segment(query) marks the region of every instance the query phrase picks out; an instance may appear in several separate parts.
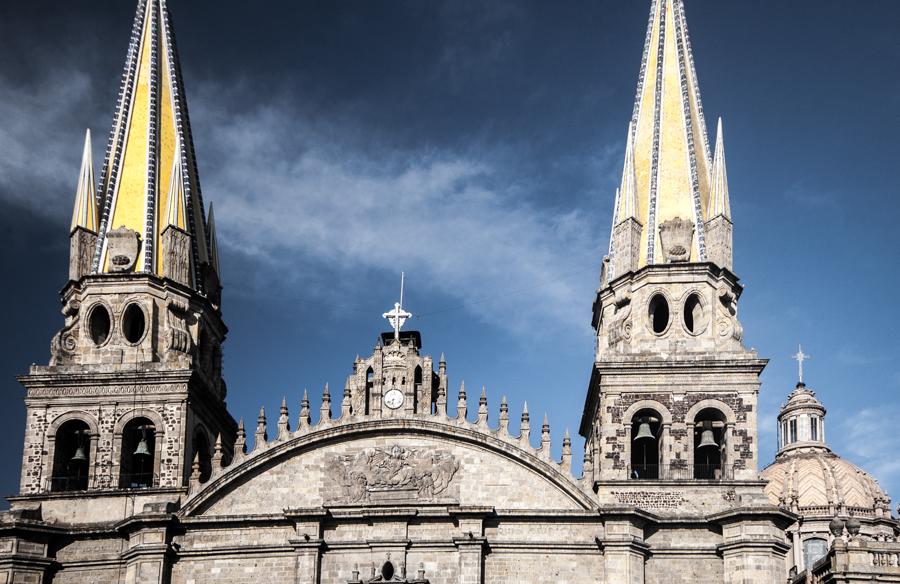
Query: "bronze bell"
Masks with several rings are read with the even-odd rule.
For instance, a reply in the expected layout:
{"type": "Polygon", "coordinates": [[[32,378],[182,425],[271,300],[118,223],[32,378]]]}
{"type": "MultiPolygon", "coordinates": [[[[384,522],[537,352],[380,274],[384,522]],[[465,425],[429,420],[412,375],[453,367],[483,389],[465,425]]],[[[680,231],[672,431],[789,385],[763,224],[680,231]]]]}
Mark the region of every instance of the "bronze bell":
{"type": "Polygon", "coordinates": [[[83,445],[79,444],[74,455],[70,460],[72,462],[85,462],[87,459],[85,451],[83,445]]]}
{"type": "Polygon", "coordinates": [[[150,456],[151,454],[148,448],[148,444],[146,439],[143,435],[136,449],[133,454],[135,456],[150,456]]]}
{"type": "Polygon", "coordinates": [[[711,429],[704,429],[701,434],[701,440],[697,448],[712,447],[719,447],[715,440],[713,430],[711,429]]]}
{"type": "Polygon", "coordinates": [[[645,421],[639,423],[638,432],[636,436],[634,437],[634,441],[645,439],[656,439],[652,432],[649,423],[645,421]]]}

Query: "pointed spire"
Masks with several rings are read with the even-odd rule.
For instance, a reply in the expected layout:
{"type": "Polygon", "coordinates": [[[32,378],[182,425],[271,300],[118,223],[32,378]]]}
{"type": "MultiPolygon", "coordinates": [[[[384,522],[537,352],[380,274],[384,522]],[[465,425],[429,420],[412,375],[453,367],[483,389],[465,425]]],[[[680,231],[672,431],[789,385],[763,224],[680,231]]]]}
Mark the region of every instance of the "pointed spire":
{"type": "Polygon", "coordinates": [[[265,447],[268,439],[266,426],[267,428],[266,416],[264,407],[261,407],[258,417],[258,423],[255,436],[254,450],[259,450],[265,447]]]}
{"type": "Polygon", "coordinates": [[[171,179],[168,192],[165,213],[164,228],[171,226],[186,231],[188,220],[187,203],[184,186],[184,180],[182,172],[183,167],[180,148],[176,149],[171,172],[171,179]]]}
{"type": "Polygon", "coordinates": [[[351,391],[351,387],[352,377],[348,377],[345,384],[341,406],[341,418],[344,419],[348,418],[352,414],[351,391]]]}
{"type": "Polygon", "coordinates": [[[223,459],[223,452],[221,432],[217,434],[217,435],[214,447],[214,454],[212,458],[212,464],[213,470],[217,469],[222,467],[223,459]]]}
{"type": "Polygon", "coordinates": [[[712,171],[710,205],[708,215],[711,218],[721,215],[730,220],[731,218],[730,202],[725,159],[723,129],[722,118],[719,117],[717,127],[717,134],[715,146],[715,156],[713,162],[712,171]]]}
{"type": "Polygon", "coordinates": [[[504,395],[501,400],[500,408],[499,421],[499,428],[502,433],[508,433],[509,418],[508,409],[508,405],[506,396],[504,395]]]}
{"type": "Polygon", "coordinates": [[[278,423],[278,440],[286,440],[289,436],[290,429],[289,424],[289,413],[286,400],[284,396],[280,408],[280,413],[278,423]]]}
{"type": "Polygon", "coordinates": [[[593,480],[593,448],[589,443],[585,449],[582,471],[582,480],[589,482],[593,480]]]}
{"type": "Polygon", "coordinates": [[[236,435],[235,445],[234,448],[235,456],[241,456],[246,454],[246,432],[243,418],[240,418],[236,435]]]}
{"type": "Polygon", "coordinates": [[[633,125],[629,122],[626,144],[626,150],[623,171],[620,188],[617,194],[619,213],[614,223],[618,223],[630,218],[638,219],[637,214],[636,173],[634,159],[633,132],[633,125]]]}
{"type": "Polygon", "coordinates": [[[92,233],[96,234],[98,230],[98,224],[96,196],[94,185],[94,178],[90,129],[86,130],[81,166],[78,179],[70,233],[74,233],[77,228],[81,228],[92,233]]]}
{"type": "Polygon", "coordinates": [[[195,454],[192,464],[192,469],[190,477],[191,486],[195,486],[199,485],[200,481],[201,466],[200,461],[200,454],[198,450],[195,454]]]}
{"type": "Polygon", "coordinates": [[[298,427],[303,430],[305,430],[309,428],[311,424],[310,403],[308,396],[308,392],[306,388],[304,388],[303,397],[301,401],[301,407],[298,427]]]}
{"type": "MultiPolygon", "coordinates": [[[[626,238],[626,246],[636,245],[636,269],[649,264],[707,261],[705,238],[705,221],[710,203],[710,173],[712,162],[700,93],[686,21],[683,0],[655,0],[652,4],[626,149],[622,181],[614,210],[613,226],[631,216],[641,224],[637,241],[626,238]]],[[[609,257],[616,257],[621,251],[614,242],[609,257]]]]}
{"type": "Polygon", "coordinates": [[[488,414],[488,409],[486,391],[486,387],[483,385],[479,401],[478,420],[478,424],[483,426],[487,426],[488,414]]]}
{"type": "Polygon", "coordinates": [[[105,273],[125,269],[162,275],[162,232],[168,224],[169,194],[176,180],[181,180],[181,191],[174,189],[184,200],[183,226],[190,237],[189,254],[198,290],[203,286],[198,267],[208,261],[206,225],[187,106],[171,21],[165,1],[139,0],[122,76],[120,89],[104,162],[100,175],[98,199],[102,205],[98,230],[98,239],[92,261],[94,273],[105,273]],[[115,230],[133,242],[131,231],[141,239],[138,257],[129,257],[107,234],[115,230]],[[114,255],[127,261],[113,263],[114,255]],[[175,178],[176,167],[181,178],[175,178]]]}
{"type": "Polygon", "coordinates": [[[530,445],[530,418],[526,401],[524,404],[520,422],[520,432],[519,441],[526,445],[530,445]]]}
{"type": "Polygon", "coordinates": [[[458,401],[457,408],[457,419],[461,421],[466,421],[467,417],[467,397],[464,380],[462,380],[460,385],[458,401]]]}
{"type": "Polygon", "coordinates": [[[209,250],[210,262],[217,275],[221,276],[219,261],[219,257],[217,239],[217,235],[215,225],[215,220],[213,204],[211,202],[209,206],[208,221],[209,243],[209,250]]]}
{"type": "Polygon", "coordinates": [[[571,461],[572,457],[571,444],[571,439],[570,434],[567,427],[563,440],[562,447],[562,464],[563,468],[567,471],[571,471],[571,461]]]}
{"type": "Polygon", "coordinates": [[[319,424],[327,422],[331,420],[331,399],[330,394],[329,385],[326,381],[323,390],[322,400],[320,408],[320,415],[319,424]]]}
{"type": "Polygon", "coordinates": [[[547,413],[545,412],[543,420],[542,428],[541,433],[541,449],[543,454],[549,456],[550,450],[551,440],[550,427],[547,413]]]}

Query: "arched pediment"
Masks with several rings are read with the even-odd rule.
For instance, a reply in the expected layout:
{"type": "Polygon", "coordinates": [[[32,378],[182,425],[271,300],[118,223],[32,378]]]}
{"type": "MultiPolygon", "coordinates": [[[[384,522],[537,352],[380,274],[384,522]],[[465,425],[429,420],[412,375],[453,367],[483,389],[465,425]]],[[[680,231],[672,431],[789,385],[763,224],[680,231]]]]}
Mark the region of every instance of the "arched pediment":
{"type": "Polygon", "coordinates": [[[526,445],[522,447],[512,439],[498,438],[499,431],[485,430],[461,424],[417,419],[368,420],[316,429],[283,441],[273,442],[216,472],[208,482],[193,491],[180,512],[184,515],[257,515],[279,513],[288,508],[343,507],[365,505],[445,505],[486,506],[509,509],[541,509],[582,510],[595,508],[595,504],[579,483],[557,462],[526,445]]]}

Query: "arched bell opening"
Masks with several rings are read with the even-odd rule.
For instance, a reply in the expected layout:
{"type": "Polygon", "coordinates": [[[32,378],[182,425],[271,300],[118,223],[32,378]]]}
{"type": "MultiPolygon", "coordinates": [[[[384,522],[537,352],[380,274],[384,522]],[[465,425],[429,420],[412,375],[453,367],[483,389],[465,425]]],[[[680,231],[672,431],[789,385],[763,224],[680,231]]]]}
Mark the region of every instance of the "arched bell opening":
{"type": "Polygon", "coordinates": [[[661,435],[661,419],[658,413],[650,409],[639,410],[631,419],[631,464],[629,476],[633,479],[659,479],[661,470],[660,461],[661,447],[660,443],[661,435]]]}
{"type": "Polygon", "coordinates": [[[51,491],[59,492],[88,490],[91,448],[91,436],[88,424],[81,420],[71,420],[61,425],[55,436],[55,448],[53,470],[51,480],[51,491]]]}
{"type": "Polygon", "coordinates": [[[154,424],[148,419],[144,417],[136,417],[128,422],[123,429],[120,465],[120,475],[119,484],[121,488],[136,489],[148,488],[156,486],[156,429],[154,424]]]}
{"type": "Polygon", "coordinates": [[[199,460],[199,479],[200,483],[206,482],[210,477],[212,472],[211,455],[209,443],[205,432],[201,429],[196,429],[192,442],[192,452],[191,465],[195,460],[199,460]]]}
{"type": "Polygon", "coordinates": [[[699,411],[695,418],[693,435],[694,479],[715,480],[722,479],[725,468],[725,439],[726,417],[722,412],[714,408],[707,408],[699,411]]]}
{"type": "Polygon", "coordinates": [[[419,412],[420,395],[422,397],[421,391],[423,380],[422,367],[417,365],[414,371],[414,380],[413,403],[414,411],[419,412]]]}
{"type": "Polygon", "coordinates": [[[374,389],[374,373],[373,368],[369,367],[366,373],[366,379],[365,402],[364,406],[365,414],[368,415],[370,414],[370,406],[373,393],[374,389]]]}

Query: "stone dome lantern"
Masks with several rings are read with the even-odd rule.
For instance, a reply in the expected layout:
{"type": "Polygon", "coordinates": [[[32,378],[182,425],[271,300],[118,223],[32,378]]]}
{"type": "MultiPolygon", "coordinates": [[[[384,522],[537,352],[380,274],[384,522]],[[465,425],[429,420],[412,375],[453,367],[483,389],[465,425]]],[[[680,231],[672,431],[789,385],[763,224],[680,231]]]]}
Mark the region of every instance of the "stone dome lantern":
{"type": "Polygon", "coordinates": [[[891,514],[890,498],[874,477],[864,470],[834,453],[826,443],[825,424],[826,409],[816,397],[815,392],[800,381],[789,395],[778,416],[778,450],[775,461],[761,472],[761,477],[768,482],[764,490],[772,503],[799,516],[799,520],[787,531],[792,539],[793,554],[787,560],[800,572],[809,568],[825,554],[836,536],[839,522],[842,531],[845,526],[865,538],[882,539],[893,538],[896,523],[891,514]]]}

